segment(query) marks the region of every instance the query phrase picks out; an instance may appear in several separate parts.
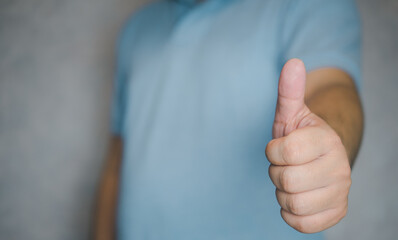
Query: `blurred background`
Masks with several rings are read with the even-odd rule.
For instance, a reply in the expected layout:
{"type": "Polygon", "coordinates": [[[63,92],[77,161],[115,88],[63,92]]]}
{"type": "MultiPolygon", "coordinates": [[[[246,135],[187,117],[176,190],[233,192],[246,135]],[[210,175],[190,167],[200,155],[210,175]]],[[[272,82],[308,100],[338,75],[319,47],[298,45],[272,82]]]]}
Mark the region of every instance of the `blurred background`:
{"type": "MultiPolygon", "coordinates": [[[[149,0],[0,0],[0,239],[62,240],[70,239],[79,240],[88,239],[92,217],[94,197],[108,144],[110,100],[114,68],[114,42],[122,24],[133,11],[149,0]]],[[[363,22],[364,42],[362,95],[366,117],[365,135],[361,151],[353,172],[353,184],[351,190],[349,212],[345,219],[326,233],[328,240],[346,239],[383,240],[398,239],[398,31],[398,0],[358,0],[363,22]]]]}

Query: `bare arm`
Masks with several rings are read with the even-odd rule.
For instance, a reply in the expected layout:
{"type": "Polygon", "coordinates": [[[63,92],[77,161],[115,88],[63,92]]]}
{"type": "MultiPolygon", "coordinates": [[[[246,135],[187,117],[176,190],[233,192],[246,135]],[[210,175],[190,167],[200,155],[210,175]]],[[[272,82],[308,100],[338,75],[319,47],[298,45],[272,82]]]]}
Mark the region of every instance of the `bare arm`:
{"type": "Polygon", "coordinates": [[[305,101],[309,109],[314,113],[326,121],[334,130],[339,135],[348,155],[351,167],[352,167],[359,149],[362,137],[364,121],[363,120],[363,113],[359,97],[355,85],[349,75],[341,70],[332,68],[326,68],[310,72],[307,77],[305,101]]]}
{"type": "Polygon", "coordinates": [[[116,211],[117,201],[119,182],[119,173],[122,156],[123,148],[123,143],[120,137],[114,136],[111,140],[109,151],[105,164],[103,175],[102,175],[98,194],[96,214],[94,224],[94,240],[107,240],[116,239],[116,211]]]}

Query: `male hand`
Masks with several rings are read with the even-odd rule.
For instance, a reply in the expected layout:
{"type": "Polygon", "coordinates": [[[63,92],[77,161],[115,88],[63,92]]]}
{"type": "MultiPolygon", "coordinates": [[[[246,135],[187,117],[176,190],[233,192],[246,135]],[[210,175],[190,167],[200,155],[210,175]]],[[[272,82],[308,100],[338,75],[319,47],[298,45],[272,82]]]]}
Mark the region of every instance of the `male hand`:
{"type": "Polygon", "coordinates": [[[348,195],[351,182],[351,169],[346,151],[339,136],[325,121],[310,111],[304,102],[306,76],[306,72],[303,62],[297,59],[291,59],[284,66],[280,76],[278,91],[278,97],[273,128],[273,140],[269,142],[266,148],[266,155],[271,164],[269,168],[269,175],[276,188],[276,196],[281,208],[281,215],[285,222],[298,231],[305,233],[312,233],[324,230],[336,224],[346,215],[348,202],[348,195]]]}

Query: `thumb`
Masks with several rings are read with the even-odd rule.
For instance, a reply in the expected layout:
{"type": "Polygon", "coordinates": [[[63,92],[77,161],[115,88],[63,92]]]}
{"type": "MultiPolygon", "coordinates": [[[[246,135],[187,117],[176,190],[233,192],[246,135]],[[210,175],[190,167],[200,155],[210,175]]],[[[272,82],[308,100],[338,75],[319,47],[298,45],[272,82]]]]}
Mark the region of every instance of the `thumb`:
{"type": "Polygon", "coordinates": [[[278,88],[278,94],[273,131],[274,138],[278,138],[286,135],[293,130],[297,128],[297,116],[301,116],[303,112],[305,112],[307,108],[305,105],[304,101],[306,78],[306,72],[304,64],[300,59],[289,59],[284,66],[281,72],[278,88]]]}

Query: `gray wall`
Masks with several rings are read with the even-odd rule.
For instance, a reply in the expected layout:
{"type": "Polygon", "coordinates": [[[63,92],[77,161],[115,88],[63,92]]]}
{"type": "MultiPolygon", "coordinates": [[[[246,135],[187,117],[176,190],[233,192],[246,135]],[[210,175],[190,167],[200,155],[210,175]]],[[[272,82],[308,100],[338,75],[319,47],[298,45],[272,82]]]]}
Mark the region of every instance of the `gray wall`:
{"type": "Polygon", "coordinates": [[[363,91],[362,95],[366,118],[365,135],[361,151],[353,172],[353,182],[349,201],[350,207],[347,217],[339,224],[327,232],[330,240],[346,239],[387,240],[398,239],[398,100],[398,0],[359,0],[359,6],[363,17],[364,42],[363,71],[364,77],[363,91]]]}
{"type": "MultiPolygon", "coordinates": [[[[113,47],[116,35],[122,23],[132,11],[147,0],[7,0],[0,0],[0,239],[72,239],[76,240],[88,238],[93,199],[108,140],[108,113],[113,71],[113,47]]],[[[363,97],[366,114],[366,131],[362,149],[354,171],[348,216],[339,224],[327,232],[329,240],[338,239],[396,239],[398,235],[398,161],[396,157],[398,153],[398,80],[398,0],[361,0],[359,5],[364,19],[364,74],[363,97]]]]}

